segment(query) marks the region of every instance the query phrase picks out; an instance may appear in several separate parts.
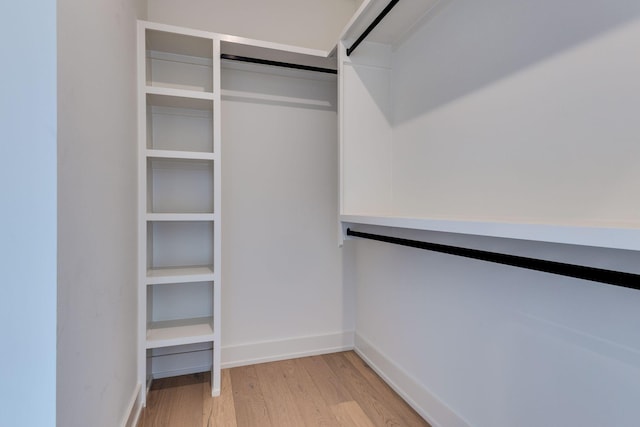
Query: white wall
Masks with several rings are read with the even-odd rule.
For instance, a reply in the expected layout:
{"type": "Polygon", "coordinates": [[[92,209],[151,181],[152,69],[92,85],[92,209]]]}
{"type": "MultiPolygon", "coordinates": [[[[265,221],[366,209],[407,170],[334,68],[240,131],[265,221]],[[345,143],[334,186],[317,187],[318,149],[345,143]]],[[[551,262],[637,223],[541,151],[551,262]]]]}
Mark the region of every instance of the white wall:
{"type": "Polygon", "coordinates": [[[222,107],[223,207],[222,364],[226,366],[340,349],[351,346],[354,323],[352,287],[343,286],[342,255],[336,238],[337,184],[336,79],[306,72],[278,72],[290,75],[272,74],[276,68],[260,67],[223,68],[222,89],[247,92],[247,98],[224,97],[222,107]],[[271,95],[327,105],[319,108],[310,105],[263,100],[271,95]]]}
{"type": "MultiPolygon", "coordinates": [[[[639,123],[635,116],[640,106],[640,45],[640,6],[636,1],[580,2],[571,0],[533,2],[452,0],[443,3],[427,24],[396,50],[394,60],[394,205],[397,214],[434,217],[629,225],[637,226],[640,206],[636,194],[639,123]]],[[[513,426],[636,426],[640,393],[640,295],[637,291],[378,243],[359,241],[347,243],[356,250],[357,304],[356,344],[436,425],[513,426]]],[[[638,273],[638,252],[434,233],[370,228],[373,232],[638,273]]]]}
{"type": "MultiPolygon", "coordinates": [[[[356,245],[357,305],[357,346],[394,381],[437,426],[603,426],[636,426],[640,411],[637,403],[640,398],[640,292],[628,289],[381,243],[358,241],[356,245]]],[[[639,273],[638,252],[435,233],[370,228],[369,231],[434,242],[639,273]]]]}
{"type": "Polygon", "coordinates": [[[56,414],[56,38],[55,0],[42,0],[34,2],[4,2],[0,4],[0,55],[3,59],[0,83],[0,158],[3,162],[0,170],[0,216],[2,222],[0,236],[0,266],[2,270],[0,308],[0,322],[3,326],[0,335],[1,348],[0,365],[0,426],[55,426],[56,414]]]}
{"type": "Polygon", "coordinates": [[[396,50],[394,61],[394,208],[399,215],[587,225],[640,226],[640,199],[635,197],[640,171],[634,161],[640,154],[640,125],[635,112],[640,109],[640,32],[640,3],[630,0],[585,3],[577,0],[522,2],[495,0],[474,3],[462,0],[446,1],[421,30],[396,50]]]}
{"type": "Polygon", "coordinates": [[[287,0],[267,1],[245,0],[191,0],[178,2],[171,0],[148,0],[148,18],[152,21],[264,40],[329,51],[335,46],[341,31],[362,0],[287,0]]]}
{"type": "Polygon", "coordinates": [[[136,181],[136,17],[144,11],[144,3],[130,0],[88,2],[72,0],[58,0],[58,235],[58,343],[57,426],[115,426],[125,422],[136,387],[136,297],[136,181]]]}

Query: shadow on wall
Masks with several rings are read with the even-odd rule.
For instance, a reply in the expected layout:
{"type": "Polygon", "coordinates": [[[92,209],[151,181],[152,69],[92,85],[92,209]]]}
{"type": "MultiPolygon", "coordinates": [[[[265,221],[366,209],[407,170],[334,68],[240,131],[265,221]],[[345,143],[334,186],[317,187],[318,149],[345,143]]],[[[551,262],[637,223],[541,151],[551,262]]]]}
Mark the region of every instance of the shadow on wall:
{"type": "Polygon", "coordinates": [[[480,2],[465,0],[444,0],[425,17],[425,24],[403,43],[394,54],[394,63],[403,65],[394,68],[394,82],[415,81],[415,76],[420,76],[420,85],[412,85],[410,94],[407,87],[394,93],[396,107],[394,120],[396,125],[416,117],[478,90],[523,69],[624,25],[640,17],[640,3],[636,0],[587,1],[579,0],[488,0],[480,2]]]}

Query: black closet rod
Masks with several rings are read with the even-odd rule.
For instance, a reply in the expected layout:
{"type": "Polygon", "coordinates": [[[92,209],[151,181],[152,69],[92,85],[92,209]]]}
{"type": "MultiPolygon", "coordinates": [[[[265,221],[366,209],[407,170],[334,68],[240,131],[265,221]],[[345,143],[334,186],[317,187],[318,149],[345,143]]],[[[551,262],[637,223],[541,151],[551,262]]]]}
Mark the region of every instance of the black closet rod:
{"type": "Polygon", "coordinates": [[[640,275],[629,273],[596,268],[512,255],[459,247],[412,240],[354,231],[348,228],[346,235],[389,243],[475,259],[549,273],[603,283],[640,290],[640,275]]]}
{"type": "Polygon", "coordinates": [[[290,68],[302,70],[326,73],[333,74],[337,74],[337,70],[327,68],[305,65],[275,61],[257,58],[248,57],[229,54],[221,54],[222,59],[244,62],[266,65],[290,68]]]}
{"type": "Polygon", "coordinates": [[[346,55],[349,56],[368,35],[382,20],[388,13],[398,2],[400,0],[392,0],[382,11],[375,19],[360,36],[346,51],[346,55]]]}

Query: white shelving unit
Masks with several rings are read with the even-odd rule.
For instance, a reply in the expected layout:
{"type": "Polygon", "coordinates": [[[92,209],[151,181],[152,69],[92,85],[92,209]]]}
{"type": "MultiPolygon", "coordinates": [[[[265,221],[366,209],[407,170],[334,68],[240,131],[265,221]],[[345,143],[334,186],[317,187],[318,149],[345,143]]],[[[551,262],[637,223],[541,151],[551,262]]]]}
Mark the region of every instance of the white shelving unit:
{"type": "MultiPolygon", "coordinates": [[[[148,386],[157,373],[155,360],[185,360],[177,374],[211,370],[211,395],[220,394],[220,361],[221,227],[220,220],[221,192],[220,151],[220,38],[213,34],[140,21],[139,28],[139,285],[139,381],[148,386]]],[[[146,403],[146,389],[141,400],[146,403]]]]}
{"type": "MultiPolygon", "coordinates": [[[[138,296],[139,318],[139,382],[148,386],[142,388],[141,403],[146,405],[146,393],[153,378],[211,370],[212,395],[219,395],[220,389],[221,244],[221,96],[256,99],[259,94],[234,91],[223,94],[221,90],[221,54],[249,57],[256,59],[335,69],[336,59],[329,52],[148,22],[138,21],[139,175],[138,215],[139,219],[139,291],[138,296]]],[[[313,107],[327,108],[331,103],[268,95],[263,100],[292,104],[312,102],[313,107]]]]}

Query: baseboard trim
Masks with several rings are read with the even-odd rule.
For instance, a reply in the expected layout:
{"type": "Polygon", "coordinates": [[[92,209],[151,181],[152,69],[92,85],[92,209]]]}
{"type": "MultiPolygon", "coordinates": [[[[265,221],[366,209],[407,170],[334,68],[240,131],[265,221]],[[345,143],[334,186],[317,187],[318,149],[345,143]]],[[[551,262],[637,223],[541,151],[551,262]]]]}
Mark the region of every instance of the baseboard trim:
{"type": "Polygon", "coordinates": [[[350,350],[354,349],[354,331],[303,337],[280,340],[257,342],[239,345],[227,346],[222,347],[221,365],[222,369],[261,363],[283,360],[350,350]]]}
{"type": "Polygon", "coordinates": [[[135,388],[126,411],[120,424],[121,427],[134,427],[137,425],[140,414],[142,409],[141,402],[141,385],[138,383],[135,388]]]}
{"type": "Polygon", "coordinates": [[[411,375],[376,348],[367,340],[358,334],[354,336],[355,352],[396,392],[419,414],[434,427],[470,427],[469,423],[451,409],[434,394],[423,385],[417,382],[411,375]]]}

